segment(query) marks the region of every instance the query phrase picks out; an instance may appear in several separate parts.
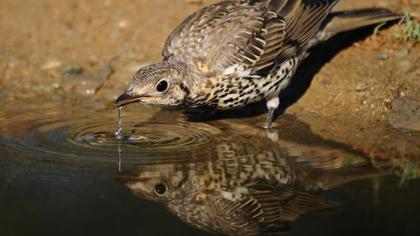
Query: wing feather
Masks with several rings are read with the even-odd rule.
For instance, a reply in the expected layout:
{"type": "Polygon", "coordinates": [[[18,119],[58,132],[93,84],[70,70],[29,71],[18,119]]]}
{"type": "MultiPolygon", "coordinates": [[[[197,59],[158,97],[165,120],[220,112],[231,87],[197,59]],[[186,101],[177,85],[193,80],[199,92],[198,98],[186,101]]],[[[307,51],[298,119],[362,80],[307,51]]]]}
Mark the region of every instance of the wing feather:
{"type": "Polygon", "coordinates": [[[339,0],[303,0],[297,1],[289,0],[283,8],[279,10],[279,15],[283,17],[287,22],[286,36],[284,40],[285,42],[283,46],[282,51],[277,59],[279,61],[283,61],[299,53],[299,49],[304,50],[308,50],[310,40],[314,38],[319,31],[322,24],[332,9],[339,0]]]}
{"type": "Polygon", "coordinates": [[[295,190],[291,187],[279,185],[253,184],[246,187],[249,192],[245,194],[239,199],[229,199],[219,196],[212,199],[211,202],[212,209],[217,213],[217,220],[218,224],[222,225],[226,228],[229,228],[231,232],[258,232],[274,226],[284,226],[289,222],[296,220],[300,216],[311,211],[324,210],[334,207],[335,205],[325,200],[308,193],[295,190]]]}
{"type": "Polygon", "coordinates": [[[223,1],[206,7],[187,18],[180,26],[175,29],[166,42],[163,53],[165,60],[175,59],[184,62],[203,75],[223,73],[226,69],[235,66],[239,66],[245,70],[255,73],[271,66],[275,63],[284,61],[299,54],[301,49],[305,50],[311,39],[315,37],[324,20],[338,0],[263,0],[259,1],[223,1]]]}

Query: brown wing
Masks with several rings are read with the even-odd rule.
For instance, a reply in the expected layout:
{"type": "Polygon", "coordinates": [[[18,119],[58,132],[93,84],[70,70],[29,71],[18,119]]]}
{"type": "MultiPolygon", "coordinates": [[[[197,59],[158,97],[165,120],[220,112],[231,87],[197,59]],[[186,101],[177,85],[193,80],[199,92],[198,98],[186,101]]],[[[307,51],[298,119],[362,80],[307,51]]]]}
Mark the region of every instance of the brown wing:
{"type": "Polygon", "coordinates": [[[257,235],[260,231],[260,223],[264,220],[261,216],[263,213],[261,206],[255,198],[251,197],[246,197],[239,200],[233,200],[227,199],[220,195],[211,199],[210,204],[211,208],[214,212],[214,217],[212,220],[214,229],[223,229],[214,231],[221,231],[227,234],[244,235],[257,235]]]}
{"type": "Polygon", "coordinates": [[[284,22],[266,22],[266,18],[265,14],[266,4],[261,2],[252,5],[247,2],[235,1],[223,1],[206,7],[189,17],[171,34],[166,43],[163,54],[166,59],[170,58],[174,58],[199,69],[200,72],[216,71],[220,73],[230,66],[239,64],[245,67],[251,67],[267,60],[260,59],[264,53],[263,48],[274,46],[281,41],[284,34],[285,28],[284,22]],[[278,32],[279,34],[271,34],[271,32],[278,32]],[[267,42],[271,40],[273,43],[267,42]]]}
{"type": "Polygon", "coordinates": [[[299,191],[290,187],[284,186],[257,185],[249,187],[250,193],[260,203],[264,213],[262,215],[266,224],[278,222],[291,222],[295,220],[300,216],[308,212],[326,209],[333,207],[333,204],[323,199],[317,197],[309,193],[299,191]]]}
{"type": "Polygon", "coordinates": [[[259,184],[248,186],[249,193],[244,195],[240,200],[232,200],[221,197],[212,200],[212,207],[217,213],[217,219],[213,219],[233,231],[240,232],[252,232],[264,231],[272,229],[278,230],[282,228],[287,228],[287,223],[296,220],[299,216],[312,211],[327,209],[332,207],[333,205],[327,201],[317,197],[308,193],[297,191],[291,187],[283,186],[260,185],[259,184]]]}
{"type": "Polygon", "coordinates": [[[227,68],[234,65],[239,65],[246,69],[257,71],[272,65],[275,59],[285,60],[297,53],[299,48],[309,43],[310,39],[314,37],[323,21],[336,1],[320,0],[264,0],[262,1],[223,1],[206,7],[187,18],[182,24],[175,29],[166,42],[163,53],[165,60],[172,58],[188,64],[200,72],[223,72],[227,68]]]}
{"type": "MultiPolygon", "coordinates": [[[[283,2],[283,3],[277,12],[280,16],[284,18],[287,23],[286,36],[284,40],[284,44],[277,60],[281,61],[285,60],[294,55],[299,54],[299,50],[306,50],[318,41],[316,37],[324,21],[332,9],[340,0],[300,0],[296,1],[290,0],[278,0],[280,1],[273,0],[273,2],[283,2]]],[[[273,4],[274,7],[280,4],[273,4]]]]}

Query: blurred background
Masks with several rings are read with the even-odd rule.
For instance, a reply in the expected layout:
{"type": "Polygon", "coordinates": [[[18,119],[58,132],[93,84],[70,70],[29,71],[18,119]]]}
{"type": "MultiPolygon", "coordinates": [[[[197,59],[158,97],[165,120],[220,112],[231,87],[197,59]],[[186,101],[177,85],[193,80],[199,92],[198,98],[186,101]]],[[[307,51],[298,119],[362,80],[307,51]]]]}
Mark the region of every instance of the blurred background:
{"type": "MultiPolygon", "coordinates": [[[[130,234],[149,235],[186,234],[195,235],[204,233],[184,224],[158,204],[138,200],[124,185],[114,180],[116,169],[116,146],[98,151],[95,133],[106,134],[104,139],[113,137],[116,117],[113,103],[128,85],[134,72],[143,66],[161,60],[161,50],[167,36],[189,14],[215,1],[205,0],[59,0],[0,0],[0,235],[57,234],[65,235],[130,234]]],[[[413,179],[420,175],[420,25],[420,1],[414,0],[342,0],[337,9],[383,7],[405,15],[399,23],[371,27],[340,35],[313,49],[314,53],[303,63],[291,87],[297,94],[286,94],[283,100],[289,106],[285,118],[279,118],[281,141],[299,142],[308,137],[305,133],[294,140],[292,135],[303,127],[316,136],[315,142],[329,140],[334,144],[324,149],[332,150],[329,155],[336,155],[337,143],[357,152],[382,168],[396,172],[399,177],[387,179],[382,191],[381,207],[376,207],[371,197],[379,192],[373,190],[381,180],[375,179],[352,184],[343,189],[325,194],[349,202],[343,209],[348,213],[337,216],[310,216],[296,223],[293,235],[307,235],[314,232],[321,232],[325,235],[350,235],[367,233],[417,235],[419,180],[414,181],[412,188],[399,188],[400,178],[413,179]],[[355,225],[348,224],[355,218],[355,225]]],[[[157,107],[127,107],[128,116],[137,121],[156,120],[163,116],[170,117],[170,124],[179,124],[178,113],[161,112],[157,107]]],[[[230,133],[245,133],[250,136],[265,137],[265,133],[248,128],[265,119],[265,114],[241,119],[228,119],[230,133]]],[[[313,151],[304,144],[290,149],[313,151]]],[[[210,122],[208,126],[219,127],[219,123],[210,122]]],[[[190,130],[200,130],[195,125],[190,130]]]]}

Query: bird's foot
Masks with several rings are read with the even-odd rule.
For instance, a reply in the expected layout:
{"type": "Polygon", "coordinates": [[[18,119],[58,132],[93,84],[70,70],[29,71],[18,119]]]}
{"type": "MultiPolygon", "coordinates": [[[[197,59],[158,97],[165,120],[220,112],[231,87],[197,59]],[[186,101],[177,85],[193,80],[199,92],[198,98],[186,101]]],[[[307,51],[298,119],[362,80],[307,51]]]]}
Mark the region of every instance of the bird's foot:
{"type": "Polygon", "coordinates": [[[267,116],[266,121],[263,126],[263,128],[268,129],[272,128],[273,123],[272,119],[273,121],[273,117],[274,109],[273,111],[269,111],[268,115],[267,116]]]}
{"type": "Polygon", "coordinates": [[[278,108],[279,104],[279,100],[278,96],[275,96],[267,100],[266,104],[268,111],[267,117],[266,120],[264,127],[266,129],[272,128],[273,124],[274,114],[276,109],[278,108]]]}

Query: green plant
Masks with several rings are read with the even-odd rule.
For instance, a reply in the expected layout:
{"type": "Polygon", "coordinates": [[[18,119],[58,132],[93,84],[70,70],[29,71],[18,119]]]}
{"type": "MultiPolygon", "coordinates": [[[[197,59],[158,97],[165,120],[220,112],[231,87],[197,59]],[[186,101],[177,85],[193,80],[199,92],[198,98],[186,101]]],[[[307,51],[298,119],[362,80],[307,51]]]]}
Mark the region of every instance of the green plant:
{"type": "Polygon", "coordinates": [[[401,30],[397,35],[398,38],[405,41],[419,41],[420,39],[420,24],[414,21],[412,17],[410,15],[407,9],[404,9],[403,14],[403,16],[400,22],[401,30]]]}
{"type": "Polygon", "coordinates": [[[399,184],[400,187],[402,187],[408,180],[413,179],[417,177],[418,164],[409,164],[411,165],[407,165],[403,170],[399,184]]]}
{"type": "Polygon", "coordinates": [[[379,32],[382,27],[386,25],[386,22],[383,22],[375,26],[373,33],[373,35],[378,35],[379,32]]]}

